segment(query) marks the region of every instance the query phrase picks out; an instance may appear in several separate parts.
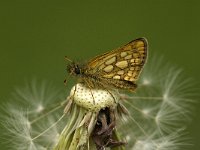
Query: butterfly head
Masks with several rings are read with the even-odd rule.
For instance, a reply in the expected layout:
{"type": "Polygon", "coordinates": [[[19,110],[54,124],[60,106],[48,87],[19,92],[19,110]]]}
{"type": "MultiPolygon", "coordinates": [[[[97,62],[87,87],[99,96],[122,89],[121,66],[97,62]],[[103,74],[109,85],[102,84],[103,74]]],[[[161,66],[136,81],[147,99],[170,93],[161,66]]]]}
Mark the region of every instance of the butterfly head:
{"type": "Polygon", "coordinates": [[[82,74],[82,68],[81,70],[80,65],[73,62],[67,66],[67,70],[71,76],[72,75],[73,75],[77,76],[82,74]]]}

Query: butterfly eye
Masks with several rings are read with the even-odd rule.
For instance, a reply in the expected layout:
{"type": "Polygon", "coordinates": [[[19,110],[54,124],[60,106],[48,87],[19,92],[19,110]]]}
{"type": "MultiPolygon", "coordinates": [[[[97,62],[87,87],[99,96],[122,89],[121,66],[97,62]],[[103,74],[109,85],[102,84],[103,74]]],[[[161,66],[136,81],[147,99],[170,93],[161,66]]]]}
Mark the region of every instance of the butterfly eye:
{"type": "Polygon", "coordinates": [[[76,74],[80,74],[81,72],[79,67],[77,65],[75,68],[75,72],[76,74]]]}

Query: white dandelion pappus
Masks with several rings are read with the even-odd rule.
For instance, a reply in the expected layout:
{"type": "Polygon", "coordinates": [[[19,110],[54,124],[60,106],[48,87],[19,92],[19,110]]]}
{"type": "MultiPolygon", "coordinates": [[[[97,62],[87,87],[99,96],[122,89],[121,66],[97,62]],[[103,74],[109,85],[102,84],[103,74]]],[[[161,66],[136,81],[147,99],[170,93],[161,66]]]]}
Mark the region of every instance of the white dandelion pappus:
{"type": "Polygon", "coordinates": [[[184,72],[176,67],[171,67],[171,65],[166,63],[162,57],[156,56],[152,58],[150,56],[138,83],[138,88],[134,94],[130,95],[120,93],[116,95],[105,90],[98,90],[87,88],[80,84],[75,85],[71,90],[70,97],[66,113],[65,119],[59,120],[62,115],[63,105],[49,105],[53,103],[57,103],[58,97],[63,97],[62,93],[51,90],[53,86],[45,84],[35,84],[27,86],[25,89],[19,88],[16,93],[11,104],[9,103],[8,111],[9,116],[3,118],[4,122],[3,124],[7,131],[6,134],[9,134],[12,140],[6,141],[10,143],[10,149],[32,150],[39,150],[52,149],[57,150],[63,146],[67,149],[75,149],[78,147],[84,147],[88,149],[95,149],[94,142],[92,146],[91,136],[97,122],[97,115],[101,109],[108,107],[113,107],[116,111],[116,125],[114,129],[119,136],[118,139],[127,142],[124,149],[131,150],[181,150],[188,146],[188,141],[184,134],[188,123],[191,119],[190,114],[194,100],[192,98],[195,92],[191,80],[184,76],[184,72]],[[26,88],[32,86],[35,88],[26,88]],[[46,114],[44,110],[48,110],[46,114]],[[39,134],[40,136],[34,140],[39,134]],[[75,139],[79,139],[78,143],[75,139]]]}

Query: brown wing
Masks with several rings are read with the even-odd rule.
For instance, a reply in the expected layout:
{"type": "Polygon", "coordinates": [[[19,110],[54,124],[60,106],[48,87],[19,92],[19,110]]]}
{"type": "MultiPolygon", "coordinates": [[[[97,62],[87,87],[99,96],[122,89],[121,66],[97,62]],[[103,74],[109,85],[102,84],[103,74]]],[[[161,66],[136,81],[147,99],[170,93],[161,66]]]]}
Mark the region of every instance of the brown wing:
{"type": "Polygon", "coordinates": [[[147,40],[144,38],[140,38],[135,40],[134,40],[123,46],[112,51],[96,57],[90,60],[87,65],[87,72],[94,75],[100,76],[106,78],[120,80],[124,80],[133,82],[136,81],[144,65],[147,58],[147,40]]]}

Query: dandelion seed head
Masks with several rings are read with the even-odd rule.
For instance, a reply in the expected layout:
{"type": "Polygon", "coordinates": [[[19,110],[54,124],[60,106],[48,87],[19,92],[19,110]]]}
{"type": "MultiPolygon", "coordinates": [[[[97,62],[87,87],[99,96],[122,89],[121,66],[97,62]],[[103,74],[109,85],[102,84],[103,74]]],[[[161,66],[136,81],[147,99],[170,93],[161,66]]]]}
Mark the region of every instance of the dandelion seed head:
{"type": "Polygon", "coordinates": [[[168,100],[168,94],[166,93],[167,94],[163,94],[163,100],[166,101],[168,100]]]}
{"type": "Polygon", "coordinates": [[[142,80],[142,85],[147,85],[151,84],[151,81],[149,79],[145,78],[143,79],[142,80]]]}
{"type": "Polygon", "coordinates": [[[131,139],[131,138],[128,134],[125,139],[129,142],[131,139]]]}
{"type": "Polygon", "coordinates": [[[151,111],[147,108],[143,108],[142,111],[142,112],[144,115],[148,115],[150,112],[151,111]]]}
{"type": "Polygon", "coordinates": [[[155,147],[152,143],[152,141],[147,141],[137,140],[133,148],[131,149],[136,150],[155,150],[155,147]]]}
{"type": "Polygon", "coordinates": [[[91,89],[82,84],[78,83],[72,89],[70,93],[70,96],[73,97],[74,102],[78,105],[82,107],[83,107],[88,110],[97,112],[98,111],[101,109],[108,107],[115,107],[117,102],[119,98],[112,92],[112,93],[108,91],[100,89],[91,89]]]}
{"type": "Polygon", "coordinates": [[[37,113],[41,113],[44,109],[44,106],[41,104],[39,104],[36,110],[37,113]]]}

